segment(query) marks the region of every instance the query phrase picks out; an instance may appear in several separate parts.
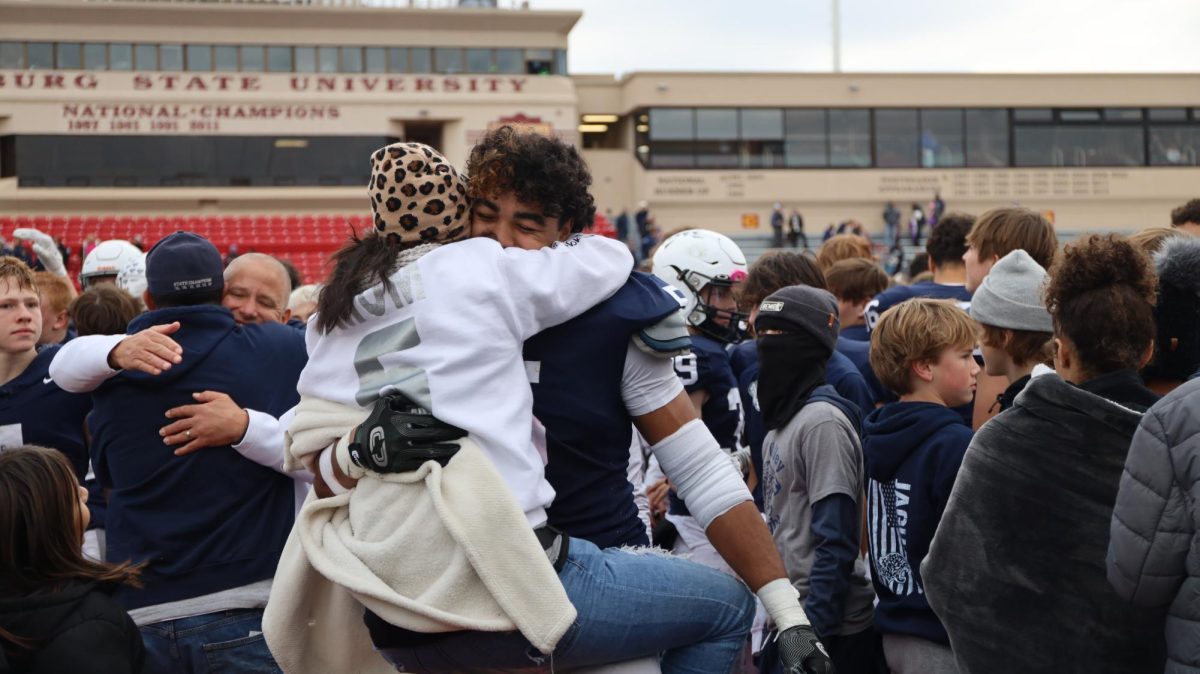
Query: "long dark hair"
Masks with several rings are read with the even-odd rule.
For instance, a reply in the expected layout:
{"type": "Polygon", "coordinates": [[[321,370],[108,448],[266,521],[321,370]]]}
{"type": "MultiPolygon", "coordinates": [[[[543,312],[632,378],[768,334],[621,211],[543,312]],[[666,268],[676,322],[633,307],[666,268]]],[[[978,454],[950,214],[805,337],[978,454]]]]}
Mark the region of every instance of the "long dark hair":
{"type": "MultiPolygon", "coordinates": [[[[32,445],[27,445],[0,452],[0,597],[19,597],[60,588],[73,581],[121,583],[140,588],[139,574],[142,566],[129,563],[107,564],[89,560],[83,556],[81,548],[83,534],[78,485],[71,466],[65,456],[58,451],[32,445]]],[[[0,631],[0,645],[30,648],[31,640],[0,631]]]]}
{"type": "Polygon", "coordinates": [[[318,299],[316,328],[323,333],[345,325],[351,316],[355,297],[365,289],[381,283],[390,290],[390,276],[398,254],[407,246],[394,236],[383,236],[372,232],[360,238],[356,232],[352,232],[349,240],[333,256],[333,269],[321,289],[318,299]]]}

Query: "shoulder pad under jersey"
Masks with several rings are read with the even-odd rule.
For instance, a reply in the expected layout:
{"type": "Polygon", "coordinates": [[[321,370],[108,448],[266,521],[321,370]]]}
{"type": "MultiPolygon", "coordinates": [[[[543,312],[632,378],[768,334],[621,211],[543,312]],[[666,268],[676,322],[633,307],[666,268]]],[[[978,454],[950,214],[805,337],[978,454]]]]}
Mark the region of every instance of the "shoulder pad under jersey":
{"type": "Polygon", "coordinates": [[[684,316],[683,311],[679,310],[671,313],[656,323],[644,327],[635,332],[632,339],[635,345],[644,352],[650,355],[661,358],[669,358],[689,352],[692,344],[684,316]]]}

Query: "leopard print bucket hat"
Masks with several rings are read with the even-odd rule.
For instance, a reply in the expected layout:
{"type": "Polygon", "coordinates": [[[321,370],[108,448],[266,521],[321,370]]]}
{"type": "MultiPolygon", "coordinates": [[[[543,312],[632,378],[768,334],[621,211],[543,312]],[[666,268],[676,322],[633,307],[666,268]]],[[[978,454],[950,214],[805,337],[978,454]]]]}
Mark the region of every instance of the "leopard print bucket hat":
{"type": "Polygon", "coordinates": [[[374,216],[374,228],[381,236],[396,237],[403,243],[445,243],[464,238],[467,233],[467,202],[465,182],[456,169],[436,150],[424,144],[409,142],[398,142],[379,149],[371,157],[371,176],[368,188],[374,216]]]}

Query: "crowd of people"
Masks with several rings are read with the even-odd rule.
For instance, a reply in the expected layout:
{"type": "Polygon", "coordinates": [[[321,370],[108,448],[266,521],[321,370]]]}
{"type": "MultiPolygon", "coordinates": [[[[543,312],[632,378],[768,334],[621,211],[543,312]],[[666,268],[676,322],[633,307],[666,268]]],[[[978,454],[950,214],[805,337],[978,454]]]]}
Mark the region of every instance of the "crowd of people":
{"type": "MultiPolygon", "coordinates": [[[[37,231],[17,230],[44,270],[14,256],[0,257],[0,672],[541,672],[564,671],[860,673],[1199,671],[1197,523],[1200,335],[1200,199],[1175,210],[1172,225],[1131,235],[1089,234],[1060,247],[1054,227],[1035,211],[1010,206],[975,215],[944,211],[939,197],[911,232],[915,244],[929,227],[923,262],[902,282],[883,268],[865,237],[846,231],[810,250],[799,211],[771,215],[776,249],[749,264],[733,239],[700,228],[661,234],[646,205],[615,218],[618,241],[581,234],[596,216],[588,169],[576,149],[559,140],[503,127],[481,137],[461,170],[428,145],[395,142],[370,156],[372,230],[351,235],[320,286],[301,286],[280,260],[253,252],[226,259],[199,232],[174,232],[143,253],[129,242],[93,242],[77,297],[55,242],[37,231]]],[[[890,203],[883,218],[893,232],[900,214],[890,203]]]]}

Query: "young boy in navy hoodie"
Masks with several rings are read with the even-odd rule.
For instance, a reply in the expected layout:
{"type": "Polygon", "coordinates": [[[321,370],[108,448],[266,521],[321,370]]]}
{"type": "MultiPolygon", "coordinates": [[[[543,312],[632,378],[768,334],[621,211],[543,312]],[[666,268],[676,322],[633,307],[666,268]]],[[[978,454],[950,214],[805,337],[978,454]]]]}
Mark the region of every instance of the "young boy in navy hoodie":
{"type": "Polygon", "coordinates": [[[946,632],[925,598],[920,568],[952,489],[960,465],[973,433],[960,414],[951,409],[972,400],[979,368],[972,354],[976,344],[976,325],[953,301],[918,298],[900,304],[882,314],[871,339],[870,362],[881,382],[900,398],[872,412],[864,422],[864,451],[868,481],[867,491],[869,551],[878,602],[875,613],[875,628],[883,634],[883,650],[889,667],[894,674],[938,674],[958,671],[946,632]]]}

